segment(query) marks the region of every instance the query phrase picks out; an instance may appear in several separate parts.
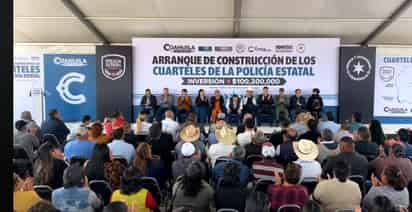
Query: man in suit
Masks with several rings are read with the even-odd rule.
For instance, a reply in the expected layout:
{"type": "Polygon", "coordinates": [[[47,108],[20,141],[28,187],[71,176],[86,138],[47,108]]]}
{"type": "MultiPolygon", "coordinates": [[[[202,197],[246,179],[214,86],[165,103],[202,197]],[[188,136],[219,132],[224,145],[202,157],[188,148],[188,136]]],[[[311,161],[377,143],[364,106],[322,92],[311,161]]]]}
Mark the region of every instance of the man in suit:
{"type": "Polygon", "coordinates": [[[149,114],[149,122],[152,122],[155,112],[157,104],[157,101],[155,96],[151,94],[151,90],[150,89],[146,89],[145,91],[145,95],[142,97],[140,105],[141,105],[142,109],[142,111],[148,114],[149,114]]]}

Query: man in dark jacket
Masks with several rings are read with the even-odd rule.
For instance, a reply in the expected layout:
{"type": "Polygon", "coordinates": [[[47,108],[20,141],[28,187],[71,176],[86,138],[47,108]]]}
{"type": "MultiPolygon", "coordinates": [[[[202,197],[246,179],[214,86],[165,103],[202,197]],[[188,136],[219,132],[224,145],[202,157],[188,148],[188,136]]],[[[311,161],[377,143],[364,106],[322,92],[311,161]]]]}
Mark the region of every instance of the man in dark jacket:
{"type": "Polygon", "coordinates": [[[260,116],[264,115],[268,116],[273,119],[270,121],[273,122],[274,110],[274,99],[269,93],[269,88],[265,86],[261,95],[259,95],[256,101],[257,101],[258,109],[258,124],[261,122],[263,117],[260,116]]]}
{"type": "Polygon", "coordinates": [[[148,115],[149,113],[149,122],[152,122],[155,112],[157,105],[157,101],[155,96],[151,94],[151,90],[150,89],[146,89],[145,91],[145,95],[142,97],[140,105],[141,105],[142,109],[142,111],[147,113],[148,115]]]}
{"type": "Polygon", "coordinates": [[[293,95],[290,99],[289,108],[290,106],[290,115],[293,122],[297,116],[295,115],[304,109],[305,109],[306,101],[304,97],[302,95],[302,90],[300,89],[296,89],[295,91],[295,95],[293,95]]]}
{"type": "Polygon", "coordinates": [[[70,131],[65,124],[61,119],[60,115],[57,109],[52,109],[49,113],[49,120],[43,122],[41,126],[41,130],[43,134],[54,134],[62,146],[65,142],[68,134],[70,134],[70,131]]]}
{"type": "Polygon", "coordinates": [[[312,94],[309,98],[306,106],[307,110],[309,110],[316,119],[320,118],[320,112],[322,111],[323,105],[323,101],[321,96],[319,95],[320,91],[317,87],[312,90],[312,94]]]}
{"type": "Polygon", "coordinates": [[[370,161],[374,159],[378,156],[379,149],[377,144],[370,141],[370,135],[369,131],[367,127],[360,127],[356,132],[354,135],[355,145],[355,149],[358,153],[363,155],[370,161]]]}

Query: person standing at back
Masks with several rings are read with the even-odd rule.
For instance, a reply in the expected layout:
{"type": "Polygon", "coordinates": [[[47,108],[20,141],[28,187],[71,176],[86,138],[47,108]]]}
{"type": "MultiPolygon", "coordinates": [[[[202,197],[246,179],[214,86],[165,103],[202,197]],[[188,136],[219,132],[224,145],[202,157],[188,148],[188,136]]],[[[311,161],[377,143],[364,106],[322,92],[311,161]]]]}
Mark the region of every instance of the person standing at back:
{"type": "Polygon", "coordinates": [[[41,128],[43,134],[49,133],[55,135],[60,143],[60,144],[64,144],[67,138],[67,135],[71,134],[70,133],[70,131],[61,118],[59,113],[56,108],[49,111],[49,119],[46,121],[42,123],[41,128]]]}
{"type": "Polygon", "coordinates": [[[28,132],[27,127],[28,123],[24,120],[20,120],[15,123],[15,126],[17,130],[14,135],[13,143],[15,146],[19,146],[23,148],[25,151],[30,160],[34,160],[36,155],[35,152],[35,148],[36,150],[39,146],[39,140],[33,135],[29,133],[28,132]]]}
{"type": "Polygon", "coordinates": [[[27,127],[30,133],[35,136],[36,136],[40,141],[42,137],[42,133],[40,127],[40,126],[37,125],[36,121],[32,119],[32,116],[30,111],[23,111],[21,114],[21,119],[27,122],[27,127]]]}
{"type": "Polygon", "coordinates": [[[291,120],[294,121],[296,117],[296,115],[300,112],[305,108],[306,102],[305,98],[302,95],[302,90],[300,89],[296,89],[295,91],[295,95],[293,95],[290,99],[290,104],[289,102],[291,120]]]}

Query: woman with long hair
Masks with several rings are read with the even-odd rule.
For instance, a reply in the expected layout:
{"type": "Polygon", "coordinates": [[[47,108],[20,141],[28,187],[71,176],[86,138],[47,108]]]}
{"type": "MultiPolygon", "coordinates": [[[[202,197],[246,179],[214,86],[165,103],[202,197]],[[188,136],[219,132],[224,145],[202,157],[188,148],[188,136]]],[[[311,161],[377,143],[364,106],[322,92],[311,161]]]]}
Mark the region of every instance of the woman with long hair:
{"type": "Polygon", "coordinates": [[[396,207],[402,206],[406,208],[409,206],[409,194],[407,189],[405,180],[402,176],[401,170],[395,165],[388,165],[384,170],[380,178],[379,179],[372,174],[372,181],[373,187],[369,191],[365,197],[363,201],[363,205],[366,209],[371,210],[374,204],[374,199],[378,196],[386,196],[396,207]]]}
{"type": "Polygon", "coordinates": [[[195,108],[196,112],[198,115],[198,119],[197,121],[201,124],[205,124],[208,122],[209,112],[209,102],[204,90],[202,89],[201,89],[198,91],[198,95],[195,100],[196,107],[195,108]]]}
{"type": "Polygon", "coordinates": [[[161,187],[163,187],[166,181],[167,177],[166,169],[165,169],[163,161],[157,156],[153,156],[152,153],[151,147],[149,144],[145,143],[140,143],[137,148],[136,151],[136,156],[133,162],[133,166],[141,172],[143,176],[154,177],[158,182],[161,187]]]}
{"type": "Polygon", "coordinates": [[[184,206],[191,206],[195,211],[200,212],[210,212],[210,206],[213,205],[214,199],[214,193],[212,188],[207,182],[202,179],[202,166],[200,161],[196,161],[189,165],[184,174],[183,177],[179,178],[173,187],[173,193],[174,197],[173,206],[174,209],[184,206]]]}
{"type": "Polygon", "coordinates": [[[89,138],[87,138],[91,141],[94,141],[99,144],[104,144],[108,143],[111,139],[111,137],[107,135],[103,134],[103,132],[104,126],[100,123],[94,123],[89,129],[89,138]]]}
{"type": "Polygon", "coordinates": [[[137,119],[136,120],[136,134],[139,135],[144,134],[148,134],[150,128],[152,124],[148,122],[148,115],[146,113],[142,112],[140,112],[137,119]]]}
{"type": "Polygon", "coordinates": [[[133,167],[130,167],[126,169],[121,177],[120,189],[113,192],[112,196],[111,201],[115,202],[116,201],[120,201],[125,202],[127,206],[129,211],[149,212],[157,208],[158,206],[155,199],[149,191],[141,186],[142,183],[141,180],[142,175],[139,171],[133,167]]]}
{"type": "Polygon", "coordinates": [[[34,164],[34,185],[47,185],[53,188],[53,189],[61,187],[63,184],[63,174],[64,170],[67,166],[62,157],[61,156],[62,154],[60,149],[56,146],[50,143],[45,143],[40,146],[38,152],[38,156],[34,164]]]}
{"type": "Polygon", "coordinates": [[[96,180],[106,180],[105,176],[104,175],[104,168],[112,162],[112,157],[109,149],[107,145],[105,144],[96,144],[94,147],[91,158],[90,160],[86,161],[85,165],[85,174],[87,177],[89,181],[96,180]]]}
{"type": "Polygon", "coordinates": [[[378,145],[383,145],[384,143],[385,138],[383,130],[380,122],[379,121],[374,119],[375,120],[371,120],[371,121],[369,124],[369,129],[371,136],[371,141],[377,144],[378,145]]]}
{"type": "Polygon", "coordinates": [[[211,97],[211,105],[210,103],[211,109],[211,115],[210,120],[211,118],[211,123],[215,123],[217,118],[217,115],[222,112],[225,113],[225,108],[224,99],[219,90],[217,88],[214,92],[214,96],[211,97]]]}

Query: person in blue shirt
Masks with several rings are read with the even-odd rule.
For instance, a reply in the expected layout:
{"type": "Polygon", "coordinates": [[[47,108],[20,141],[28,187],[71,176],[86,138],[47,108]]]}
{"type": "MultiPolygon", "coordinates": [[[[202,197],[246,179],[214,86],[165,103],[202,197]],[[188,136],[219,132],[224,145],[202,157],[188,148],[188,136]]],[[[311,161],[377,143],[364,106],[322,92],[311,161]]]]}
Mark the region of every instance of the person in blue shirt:
{"type": "Polygon", "coordinates": [[[363,126],[362,122],[362,118],[361,113],[357,112],[353,112],[355,113],[352,113],[352,123],[351,121],[349,132],[352,133],[356,132],[359,128],[363,126]]]}
{"type": "Polygon", "coordinates": [[[223,177],[224,175],[224,167],[229,163],[233,163],[238,165],[240,169],[239,179],[242,186],[246,186],[248,182],[250,175],[250,170],[247,166],[243,164],[244,158],[245,160],[246,150],[241,146],[235,146],[231,154],[231,158],[227,161],[220,162],[215,164],[215,166],[213,169],[212,174],[212,178],[215,183],[217,183],[219,179],[223,177]]]}
{"type": "Polygon", "coordinates": [[[332,131],[333,135],[336,135],[338,132],[340,128],[340,125],[334,122],[334,118],[333,113],[329,111],[330,112],[326,112],[326,117],[325,117],[319,122],[318,127],[319,132],[323,132],[325,130],[323,129],[328,129],[332,131]]]}
{"type": "Polygon", "coordinates": [[[76,132],[76,139],[66,144],[64,148],[64,154],[66,159],[70,160],[74,156],[86,159],[90,159],[92,154],[95,143],[96,142],[90,141],[88,139],[88,131],[86,127],[79,127],[76,132]]]}
{"type": "Polygon", "coordinates": [[[118,128],[113,130],[112,135],[113,133],[113,140],[112,142],[108,144],[108,146],[111,151],[114,158],[119,157],[126,159],[129,165],[134,159],[136,155],[136,151],[134,148],[134,146],[124,141],[124,132],[123,128],[118,128]]]}
{"type": "Polygon", "coordinates": [[[405,156],[409,158],[412,158],[412,145],[409,143],[408,143],[410,139],[409,131],[407,129],[403,128],[402,128],[398,130],[397,135],[399,141],[401,141],[405,149],[405,156]]]}

